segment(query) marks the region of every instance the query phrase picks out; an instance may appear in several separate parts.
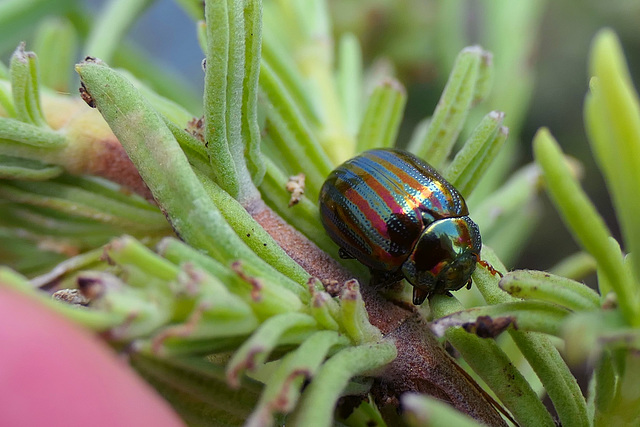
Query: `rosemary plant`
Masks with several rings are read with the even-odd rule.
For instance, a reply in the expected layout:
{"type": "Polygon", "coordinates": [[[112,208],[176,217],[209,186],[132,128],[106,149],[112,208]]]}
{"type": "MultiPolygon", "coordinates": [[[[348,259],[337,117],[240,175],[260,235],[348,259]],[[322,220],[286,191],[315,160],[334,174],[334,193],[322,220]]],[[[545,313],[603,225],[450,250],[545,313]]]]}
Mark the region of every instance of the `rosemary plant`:
{"type": "MultiPolygon", "coordinates": [[[[576,180],[575,164],[568,161],[547,129],[540,130],[532,141],[536,160],[506,177],[513,157],[506,124],[517,131],[532,82],[528,70],[516,81],[504,79],[513,65],[524,63],[542,8],[532,0],[518,6],[529,12],[505,14],[528,31],[506,42],[498,15],[488,1],[485,20],[494,20],[489,40],[500,40],[493,55],[479,46],[463,48],[453,60],[450,47],[441,42],[452,70],[433,114],[417,126],[407,148],[432,163],[467,199],[485,240],[481,262],[473,276],[474,290],[431,297],[427,308],[407,304],[407,289],[379,292],[368,287],[368,273],[354,261],[339,260],[338,249],[323,232],[316,205],[322,182],[336,165],[368,148],[396,146],[408,94],[395,76],[364,65],[358,38],[347,32],[335,44],[326,0],[215,0],[178,2],[194,20],[204,55],[205,89],[201,103],[131,45],[120,40],[151,2],[112,0],[91,26],[70,0],[53,9],[63,18],[43,21],[36,30],[35,54],[22,43],[0,70],[0,301],[17,291],[43,312],[52,311],[98,336],[112,348],[96,351],[120,353],[188,425],[414,425],[556,425],[540,398],[547,393],[563,426],[632,425],[640,420],[640,395],[637,388],[640,260],[622,251],[576,180]],[[503,264],[529,237],[536,212],[529,208],[544,188],[584,252],[560,262],[554,272],[508,271],[503,264]],[[594,366],[586,398],[566,363],[594,366]],[[87,57],[74,67],[82,83],[77,96],[67,72],[78,45],[87,57]],[[599,288],[593,291],[575,279],[595,269],[599,288]],[[476,105],[484,102],[505,110],[480,113],[476,105]],[[444,341],[455,349],[456,359],[445,350],[444,341]]],[[[585,121],[594,155],[607,181],[621,226],[625,251],[633,255],[640,246],[640,201],[640,107],[615,33],[607,29],[597,34],[592,49],[585,121]]],[[[38,20],[46,2],[7,0],[0,6],[0,22],[38,20]]],[[[461,2],[447,2],[441,13],[452,25],[459,19],[461,2]]],[[[438,28],[454,38],[455,25],[438,28]]]]}

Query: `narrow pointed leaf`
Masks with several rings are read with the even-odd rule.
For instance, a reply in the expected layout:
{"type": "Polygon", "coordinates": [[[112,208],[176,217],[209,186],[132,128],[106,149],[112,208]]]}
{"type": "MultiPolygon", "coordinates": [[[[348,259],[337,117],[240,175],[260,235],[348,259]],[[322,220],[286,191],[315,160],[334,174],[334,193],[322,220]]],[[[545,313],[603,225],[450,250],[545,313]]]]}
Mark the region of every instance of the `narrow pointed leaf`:
{"type": "Polygon", "coordinates": [[[620,307],[628,321],[633,325],[639,325],[640,321],[638,299],[633,280],[623,263],[623,256],[619,249],[614,247],[615,243],[610,241],[611,233],[598,213],[570,171],[562,153],[557,143],[546,129],[539,131],[534,139],[534,154],[543,171],[548,190],[565,223],[576,239],[597,261],[608,282],[618,295],[620,307]]]}

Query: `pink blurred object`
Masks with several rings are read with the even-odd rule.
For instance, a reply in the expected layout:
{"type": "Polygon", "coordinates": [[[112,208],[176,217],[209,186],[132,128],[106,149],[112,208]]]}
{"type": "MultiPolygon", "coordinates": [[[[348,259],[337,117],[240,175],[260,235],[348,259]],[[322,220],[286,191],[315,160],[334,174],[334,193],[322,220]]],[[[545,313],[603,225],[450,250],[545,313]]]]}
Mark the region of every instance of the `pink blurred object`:
{"type": "Polygon", "coordinates": [[[104,344],[95,337],[40,304],[36,300],[0,285],[0,426],[93,426],[150,426],[159,427],[184,425],[168,404],[125,363],[121,360],[104,344]]]}

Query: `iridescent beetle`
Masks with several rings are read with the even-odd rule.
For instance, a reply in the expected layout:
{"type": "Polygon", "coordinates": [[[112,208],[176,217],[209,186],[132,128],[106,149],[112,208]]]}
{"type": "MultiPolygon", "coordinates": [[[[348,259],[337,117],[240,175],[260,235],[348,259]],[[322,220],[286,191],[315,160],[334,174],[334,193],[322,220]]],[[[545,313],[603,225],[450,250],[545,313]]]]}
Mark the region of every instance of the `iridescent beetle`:
{"type": "Polygon", "coordinates": [[[329,175],[320,192],[320,210],[322,222],[328,234],[340,247],[340,257],[354,258],[370,268],[374,283],[392,283],[405,278],[414,286],[413,301],[418,306],[431,294],[443,294],[471,285],[471,276],[480,258],[481,238],[477,225],[469,218],[466,204],[459,192],[428,164],[410,153],[391,149],[378,149],[368,151],[342,164],[329,175]]]}

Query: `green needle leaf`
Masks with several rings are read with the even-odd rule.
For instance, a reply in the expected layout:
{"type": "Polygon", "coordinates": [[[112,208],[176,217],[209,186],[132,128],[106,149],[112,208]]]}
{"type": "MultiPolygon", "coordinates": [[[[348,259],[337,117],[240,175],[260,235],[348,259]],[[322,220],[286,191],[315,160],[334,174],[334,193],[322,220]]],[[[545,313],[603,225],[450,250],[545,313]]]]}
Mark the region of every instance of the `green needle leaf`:
{"type": "MultiPolygon", "coordinates": [[[[260,163],[260,158],[256,151],[258,147],[257,109],[257,66],[260,58],[245,58],[245,50],[250,48],[250,55],[260,54],[260,31],[254,39],[250,34],[246,37],[252,45],[247,48],[245,44],[244,0],[211,1],[205,2],[205,9],[207,44],[207,60],[205,72],[205,138],[210,159],[217,182],[225,191],[245,205],[259,196],[248,169],[245,157],[245,142],[252,147],[250,160],[256,173],[264,167],[260,163]],[[249,70],[251,75],[245,76],[245,59],[249,60],[252,65],[249,70]],[[243,104],[243,95],[252,102],[243,104]],[[246,138],[252,138],[243,143],[243,133],[246,138]],[[249,92],[245,94],[245,81],[249,92]],[[246,116],[243,120],[243,109],[246,116]]],[[[251,28],[256,26],[255,18],[249,14],[251,28]]]]}
{"type": "Polygon", "coordinates": [[[295,206],[288,206],[291,199],[291,193],[285,189],[288,179],[284,173],[270,158],[266,158],[265,161],[267,168],[267,172],[261,185],[260,189],[266,202],[286,221],[309,238],[323,250],[330,253],[337,250],[335,243],[330,239],[322,226],[320,221],[317,203],[305,195],[301,199],[295,206]]]}
{"type": "Polygon", "coordinates": [[[56,177],[63,173],[63,169],[59,166],[47,165],[38,161],[4,155],[0,154],[0,179],[10,179],[30,181],[44,181],[56,177]]]}
{"type": "Polygon", "coordinates": [[[300,389],[304,380],[312,379],[331,348],[338,345],[346,346],[349,342],[346,338],[333,331],[319,331],[310,336],[295,350],[289,353],[283,358],[273,374],[267,379],[265,388],[258,404],[254,410],[250,418],[246,421],[245,426],[250,427],[257,427],[272,424],[273,413],[288,413],[293,409],[298,401],[301,391],[300,389]]]}
{"type": "MultiPolygon", "coordinates": [[[[67,140],[65,136],[48,128],[9,118],[0,117],[0,139],[2,139],[35,147],[42,148],[54,148],[63,146],[67,144],[67,140]]],[[[0,150],[4,144],[7,142],[0,142],[0,150]]]]}
{"type": "Polygon", "coordinates": [[[245,268],[251,272],[258,271],[256,267],[239,263],[234,263],[235,266],[233,270],[199,251],[173,238],[166,238],[159,245],[159,251],[161,255],[178,265],[188,262],[206,271],[223,282],[230,291],[242,297],[244,301],[249,303],[258,317],[263,320],[278,314],[299,310],[303,307],[301,299],[309,298],[308,294],[302,294],[299,288],[295,288],[296,283],[289,279],[282,279],[276,282],[268,281],[253,277],[244,272],[245,268]]]}
{"type": "Polygon", "coordinates": [[[278,315],[266,320],[246,342],[236,351],[226,367],[227,380],[232,387],[237,387],[239,384],[239,378],[246,369],[253,370],[264,363],[269,355],[273,350],[283,339],[285,333],[297,330],[310,333],[317,324],[313,318],[306,314],[293,312],[278,315]]]}
{"type": "Polygon", "coordinates": [[[462,148],[456,155],[454,159],[444,172],[444,177],[456,187],[463,195],[468,196],[492,163],[508,136],[508,129],[502,126],[504,119],[504,112],[492,111],[484,117],[482,121],[478,124],[462,148]]]}
{"type": "Polygon", "coordinates": [[[0,287],[7,286],[33,298],[74,322],[82,325],[87,328],[97,331],[103,331],[116,326],[122,323],[123,318],[118,315],[96,311],[87,310],[83,308],[77,308],[66,303],[62,303],[53,299],[47,294],[41,292],[32,286],[26,278],[6,267],[0,265],[0,287]]]}
{"type": "Polygon", "coordinates": [[[479,47],[475,46],[463,49],[457,58],[444,91],[435,110],[423,139],[417,141],[408,148],[438,169],[441,168],[452,149],[463,126],[470,109],[479,94],[477,83],[481,81],[482,92],[486,90],[486,73],[479,71],[483,63],[487,64],[490,59],[490,55],[479,47]]]}
{"type": "Polygon", "coordinates": [[[321,146],[311,129],[309,124],[304,121],[298,106],[273,68],[263,60],[260,77],[260,88],[266,99],[266,105],[267,125],[270,139],[277,157],[271,156],[272,159],[280,160],[288,166],[287,172],[294,174],[304,172],[306,176],[306,190],[312,200],[317,200],[321,186],[333,168],[333,164],[321,146]]]}
{"type": "Polygon", "coordinates": [[[574,311],[587,310],[597,310],[600,306],[600,298],[598,294],[583,284],[566,278],[539,271],[520,270],[510,272],[500,280],[500,287],[513,296],[528,299],[537,299],[557,304],[574,311]]]}
{"type": "Polygon", "coordinates": [[[356,135],[362,119],[362,88],[363,84],[362,79],[362,53],[358,40],[354,34],[346,33],[340,39],[338,49],[338,55],[339,57],[337,75],[337,82],[342,110],[344,113],[344,121],[346,130],[352,135],[356,135]]]}
{"type": "MultiPolygon", "coordinates": [[[[510,335],[537,375],[544,386],[555,407],[559,417],[563,425],[580,426],[589,425],[585,400],[575,378],[564,361],[559,352],[550,339],[542,334],[509,330],[510,335]]],[[[517,300],[498,287],[499,278],[486,268],[477,268],[472,277],[475,285],[480,291],[487,303],[492,304],[508,303],[517,300]]],[[[484,246],[482,252],[482,259],[488,261],[496,270],[504,272],[505,268],[500,261],[490,249],[484,246]]],[[[549,329],[553,329],[553,325],[548,325],[549,329]]]]}
{"type": "Polygon", "coordinates": [[[83,178],[71,179],[63,175],[57,178],[47,181],[10,181],[0,182],[0,195],[6,199],[35,206],[51,208],[75,216],[90,218],[103,223],[119,227],[132,233],[146,231],[155,234],[166,234],[168,230],[165,218],[155,207],[142,199],[130,198],[112,188],[100,188],[101,181],[93,177],[94,182],[89,181],[88,188],[82,188],[83,178]]]}
{"type": "Polygon", "coordinates": [[[264,176],[266,168],[260,148],[261,138],[258,120],[258,101],[262,40],[262,0],[251,0],[245,2],[244,10],[245,32],[245,72],[243,88],[242,113],[242,134],[246,150],[247,160],[255,185],[260,185],[264,176]]]}
{"type": "Polygon", "coordinates": [[[432,322],[431,327],[436,335],[443,336],[446,329],[455,326],[462,326],[481,335],[495,336],[512,324],[514,329],[525,331],[543,332],[550,335],[560,336],[562,322],[571,312],[557,305],[538,301],[516,301],[473,308],[455,313],[432,322]]]}
{"type": "Polygon", "coordinates": [[[575,378],[570,371],[554,345],[545,337],[534,334],[517,332],[510,335],[524,355],[542,382],[556,409],[559,418],[563,426],[581,426],[590,425],[587,413],[586,402],[575,378]]]}
{"type": "Polygon", "coordinates": [[[311,383],[304,392],[300,403],[291,418],[287,423],[293,426],[306,426],[329,427],[332,423],[333,410],[343,389],[347,386],[348,381],[352,377],[383,366],[395,359],[398,351],[393,343],[386,341],[373,344],[367,344],[342,350],[324,363],[311,383]]]}
{"type": "Polygon", "coordinates": [[[589,360],[595,360],[605,352],[616,347],[628,348],[633,347],[638,348],[640,344],[640,333],[639,329],[629,328],[626,324],[619,311],[609,310],[599,310],[597,311],[586,311],[578,312],[569,317],[563,326],[563,337],[565,341],[565,348],[564,355],[570,364],[577,365],[589,360]]]}
{"type": "MultiPolygon", "coordinates": [[[[621,228],[626,251],[632,254],[640,254],[640,200],[637,196],[640,185],[640,101],[631,81],[619,40],[611,30],[602,30],[595,38],[592,48],[590,64],[590,71],[593,77],[585,104],[585,120],[591,145],[601,170],[606,180],[621,228]]],[[[635,256],[631,261],[636,281],[640,280],[640,256],[635,256]]],[[[640,324],[640,319],[634,319],[634,325],[640,324]]],[[[638,286],[633,290],[637,294],[638,286]]]]}
{"type": "Polygon", "coordinates": [[[636,326],[640,325],[638,298],[633,279],[624,264],[622,254],[614,241],[610,240],[611,234],[604,222],[572,174],[557,143],[546,129],[540,129],[534,139],[534,153],[536,160],[541,166],[550,195],[556,207],[560,212],[565,223],[581,246],[595,258],[607,281],[617,294],[620,307],[625,317],[630,324],[636,326]]]}
{"type": "Polygon", "coordinates": [[[21,43],[15,51],[11,59],[10,72],[14,105],[17,119],[23,122],[39,126],[45,126],[46,122],[41,107],[40,101],[38,67],[36,55],[32,52],[25,52],[25,43],[21,43]]]}
{"type": "Polygon", "coordinates": [[[346,282],[340,296],[341,306],[340,305],[341,323],[348,337],[356,344],[379,341],[382,337],[381,332],[374,326],[370,324],[367,312],[359,288],[359,283],[355,279],[346,282]]]}
{"type": "Polygon", "coordinates": [[[500,259],[504,261],[514,259],[514,255],[522,248],[522,243],[530,233],[534,231],[537,224],[538,212],[536,200],[541,186],[541,173],[538,165],[531,164],[523,167],[513,173],[511,177],[498,188],[493,190],[492,194],[479,200],[474,198],[475,193],[467,200],[472,211],[472,217],[480,228],[483,240],[488,246],[499,245],[499,250],[500,259]]]}
{"type": "Polygon", "coordinates": [[[366,150],[374,148],[392,147],[396,142],[397,134],[402,118],[407,97],[405,89],[397,80],[387,79],[382,82],[375,88],[368,101],[367,108],[359,130],[356,151],[359,153],[366,150]]]}
{"type": "Polygon", "coordinates": [[[278,77],[285,90],[293,100],[293,104],[297,107],[300,114],[304,122],[315,128],[321,125],[318,111],[312,100],[309,92],[306,88],[303,78],[297,69],[295,64],[290,54],[283,45],[279,42],[275,36],[265,30],[263,41],[262,61],[268,65],[278,77]]]}
{"type": "MultiPolygon", "coordinates": [[[[529,384],[524,377],[513,364],[509,358],[494,340],[484,339],[469,333],[458,327],[446,329],[445,338],[460,352],[464,359],[479,376],[483,379],[518,422],[523,425],[555,426],[553,419],[529,384]]],[[[434,317],[439,318],[461,311],[463,307],[455,298],[437,295],[430,300],[434,317]]]]}
{"type": "MultiPolygon", "coordinates": [[[[217,182],[226,191],[234,197],[238,196],[240,190],[237,166],[234,161],[230,144],[238,143],[229,139],[227,116],[229,112],[227,96],[236,88],[228,88],[230,78],[234,78],[233,74],[236,70],[230,68],[234,63],[235,58],[229,56],[237,53],[232,49],[237,48],[238,37],[232,33],[233,20],[237,15],[236,5],[233,0],[205,1],[205,10],[207,45],[207,58],[205,78],[205,136],[209,149],[209,156],[217,182]]],[[[232,121],[238,117],[229,117],[232,121]]],[[[233,28],[234,32],[239,29],[233,28]]]]}
{"type": "Polygon", "coordinates": [[[133,43],[123,39],[114,53],[112,65],[120,69],[124,69],[136,76],[159,95],[174,101],[190,111],[192,116],[202,116],[202,94],[194,88],[192,82],[183,76],[161,65],[161,61],[133,43]]]}
{"type": "MultiPolygon", "coordinates": [[[[261,277],[268,277],[275,283],[282,282],[285,278],[247,247],[228,224],[215,204],[209,196],[191,167],[184,153],[161,117],[126,79],[105,65],[92,62],[85,62],[75,66],[101,113],[112,129],[165,213],[180,237],[196,248],[206,251],[211,256],[227,265],[240,260],[245,261],[259,272],[261,277]]],[[[305,281],[296,287],[300,296],[308,298],[305,281]]]]}
{"type": "Polygon", "coordinates": [[[407,393],[402,396],[402,404],[406,411],[404,417],[410,427],[419,427],[428,425],[433,426],[478,427],[482,425],[468,416],[458,411],[446,403],[431,397],[426,396],[415,393],[407,393]]]}
{"type": "Polygon", "coordinates": [[[308,278],[308,273],[301,268],[296,262],[292,260],[267,231],[233,198],[214,183],[208,180],[201,172],[196,170],[206,191],[213,201],[219,208],[226,220],[245,243],[249,247],[264,260],[273,266],[285,276],[299,283],[304,283],[308,278]]]}

